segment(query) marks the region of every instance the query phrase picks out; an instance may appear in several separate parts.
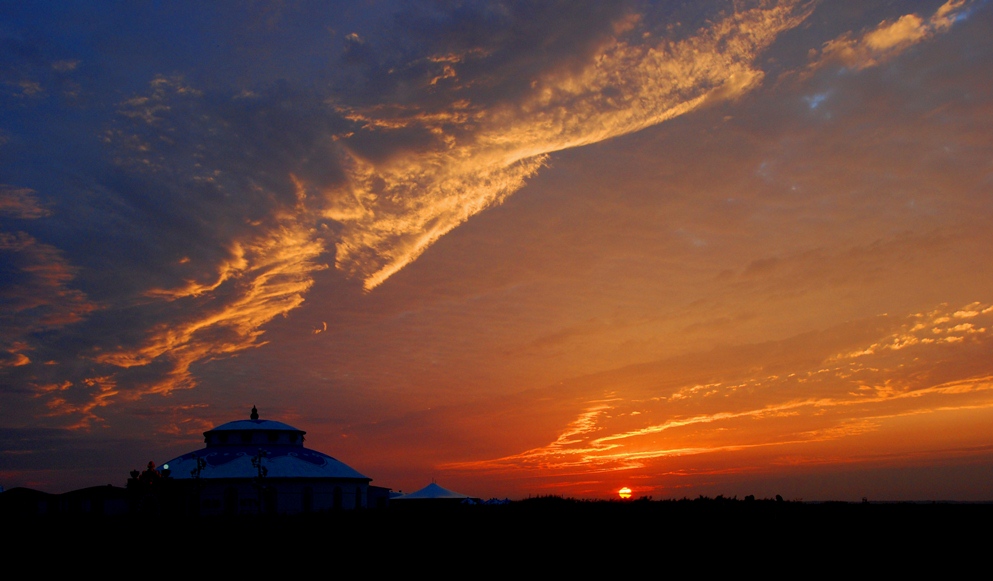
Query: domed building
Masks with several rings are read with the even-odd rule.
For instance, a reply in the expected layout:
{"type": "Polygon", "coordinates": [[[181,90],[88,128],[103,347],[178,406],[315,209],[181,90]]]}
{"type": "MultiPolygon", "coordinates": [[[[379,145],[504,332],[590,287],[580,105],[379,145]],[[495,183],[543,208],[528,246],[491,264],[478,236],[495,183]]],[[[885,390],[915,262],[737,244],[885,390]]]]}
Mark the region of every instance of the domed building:
{"type": "Polygon", "coordinates": [[[288,514],[337,509],[352,509],[381,505],[380,498],[388,496],[388,489],[370,486],[371,479],[331,456],[304,447],[304,431],[279,421],[259,419],[257,409],[253,406],[250,419],[231,421],[204,432],[206,447],[180,456],[162,464],[159,472],[173,494],[181,491],[190,510],[203,515],[215,514],[272,513],[288,514]]]}

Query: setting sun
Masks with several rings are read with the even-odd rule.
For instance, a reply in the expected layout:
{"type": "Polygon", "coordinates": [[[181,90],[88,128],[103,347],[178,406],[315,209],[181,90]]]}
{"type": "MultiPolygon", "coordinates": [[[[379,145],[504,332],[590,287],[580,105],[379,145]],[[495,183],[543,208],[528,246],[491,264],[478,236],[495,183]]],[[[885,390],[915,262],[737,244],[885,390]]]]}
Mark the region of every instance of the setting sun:
{"type": "Polygon", "coordinates": [[[632,495],[631,489],[627,487],[622,487],[618,492],[620,499],[630,499],[632,495]]]}

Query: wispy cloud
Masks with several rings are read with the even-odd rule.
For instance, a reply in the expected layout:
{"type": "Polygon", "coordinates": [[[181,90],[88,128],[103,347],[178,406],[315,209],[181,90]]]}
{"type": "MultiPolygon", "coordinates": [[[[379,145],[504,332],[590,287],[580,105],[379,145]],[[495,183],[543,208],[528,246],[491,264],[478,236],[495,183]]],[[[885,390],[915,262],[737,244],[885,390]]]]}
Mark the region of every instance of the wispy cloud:
{"type": "Polygon", "coordinates": [[[76,276],[76,269],[69,264],[62,252],[53,246],[41,243],[25,232],[8,233],[0,232],[0,256],[9,269],[6,275],[10,277],[0,289],[0,348],[4,352],[0,357],[0,366],[23,366],[30,362],[29,352],[33,347],[35,333],[59,328],[81,321],[98,307],[82,291],[72,288],[70,284],[76,276]]]}
{"type": "Polygon", "coordinates": [[[831,64],[838,64],[854,70],[860,70],[880,65],[894,58],[909,48],[936,35],[949,31],[957,20],[966,16],[971,2],[967,0],[949,0],[935,11],[928,19],[915,14],[906,14],[893,21],[883,21],[874,28],[857,35],[847,33],[824,44],[811,65],[814,69],[831,64]]]}
{"type": "Polygon", "coordinates": [[[556,71],[532,81],[530,90],[522,100],[479,109],[468,101],[458,102],[445,114],[381,107],[342,107],[343,114],[361,124],[364,131],[386,131],[419,127],[431,133],[439,146],[384,161],[366,160],[344,142],[348,182],[345,205],[326,210],[327,217],[345,224],[335,257],[338,268],[364,277],[366,289],[374,288],[420,255],[441,236],[482,210],[500,203],[517,190],[546,162],[548,154],[624,135],[685,114],[706,102],[734,98],[755,87],[764,75],[754,62],[759,53],[773,42],[779,33],[799,25],[813,9],[805,2],[783,2],[773,6],[740,11],[715,22],[678,42],[662,39],[634,43],[614,37],[577,70],[556,71]]]}
{"type": "Polygon", "coordinates": [[[972,323],[960,323],[955,319],[971,318],[993,312],[993,308],[978,302],[976,302],[952,312],[942,308],[926,313],[913,314],[913,318],[898,331],[879,341],[850,352],[834,356],[831,360],[851,359],[871,355],[884,350],[898,351],[914,345],[926,345],[940,343],[953,343],[961,341],[968,335],[987,333],[987,327],[976,325],[972,323]]]}
{"type": "MultiPolygon", "coordinates": [[[[782,375],[760,376],[738,375],[721,382],[677,388],[671,396],[658,395],[646,400],[622,389],[611,402],[589,402],[554,441],[544,446],[493,459],[446,463],[443,468],[458,471],[514,472],[523,470],[570,471],[583,467],[599,472],[643,468],[648,460],[713,453],[733,453],[760,448],[787,449],[846,438],[856,438],[877,432],[886,421],[932,413],[993,409],[993,376],[989,365],[957,368],[958,377],[935,373],[948,358],[969,359],[976,345],[988,345],[983,331],[973,335],[973,347],[966,347],[963,334],[956,340],[908,341],[910,333],[967,333],[980,329],[973,324],[966,328],[951,314],[960,313],[970,317],[986,317],[987,304],[973,303],[959,309],[941,308],[907,317],[901,329],[879,341],[841,356],[825,356],[821,367],[787,369],[782,375]],[[854,357],[862,361],[858,364],[842,363],[854,357]],[[750,394],[745,399],[737,395],[743,390],[750,394]],[[658,416],[666,417],[665,421],[651,421],[658,416]],[[933,328],[935,321],[947,328],[933,328]]],[[[609,387],[619,389],[616,380],[609,387]]]]}
{"type": "Polygon", "coordinates": [[[283,212],[272,229],[245,241],[236,241],[232,253],[237,259],[222,263],[216,282],[204,285],[189,282],[176,289],[153,289],[148,295],[188,305],[196,315],[151,329],[146,340],[136,348],[126,348],[95,355],[94,360],[121,368],[144,366],[161,359],[168,362],[170,369],[162,378],[134,393],[166,393],[177,388],[189,388],[196,385],[189,367],[199,361],[232,354],[262,345],[263,326],[276,316],[284,315],[303,303],[305,293],[313,284],[313,273],[327,267],[318,261],[325,249],[321,241],[312,237],[309,221],[300,214],[305,193],[299,190],[299,207],[283,212]],[[226,285],[223,299],[200,295],[226,285]]]}
{"type": "Polygon", "coordinates": [[[6,216],[19,219],[36,219],[48,216],[52,213],[40,204],[34,191],[28,188],[20,188],[0,183],[0,216],[6,216]]]}
{"type": "Polygon", "coordinates": [[[73,421],[65,427],[70,430],[89,429],[92,425],[103,421],[94,410],[111,404],[119,393],[116,381],[112,375],[102,377],[89,377],[82,379],[77,386],[68,381],[62,383],[35,386],[36,396],[45,398],[45,405],[49,411],[47,415],[69,417],[73,421]]]}

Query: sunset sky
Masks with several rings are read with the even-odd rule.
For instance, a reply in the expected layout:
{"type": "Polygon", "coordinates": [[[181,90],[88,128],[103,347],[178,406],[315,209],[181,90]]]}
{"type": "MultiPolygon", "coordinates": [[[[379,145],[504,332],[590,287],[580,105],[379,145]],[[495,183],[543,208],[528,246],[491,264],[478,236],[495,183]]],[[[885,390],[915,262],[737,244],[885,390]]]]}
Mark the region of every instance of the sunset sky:
{"type": "Polygon", "coordinates": [[[4,3],[0,8],[0,485],[59,492],[90,485],[123,485],[131,469],[202,447],[202,431],[258,411],[307,431],[307,445],[349,464],[381,486],[410,491],[431,482],[474,496],[517,498],[549,494],[606,499],[626,485],[635,497],[774,496],[808,499],[993,500],[993,6],[987,0],[689,1],[340,1],[4,3]]]}

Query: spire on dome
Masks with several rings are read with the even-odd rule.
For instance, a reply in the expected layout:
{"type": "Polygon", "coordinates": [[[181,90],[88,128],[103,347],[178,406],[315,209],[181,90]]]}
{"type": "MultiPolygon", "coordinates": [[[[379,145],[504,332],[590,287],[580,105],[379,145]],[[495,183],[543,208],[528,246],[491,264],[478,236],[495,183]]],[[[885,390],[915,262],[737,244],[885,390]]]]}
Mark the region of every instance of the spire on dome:
{"type": "Polygon", "coordinates": [[[251,411],[250,419],[253,420],[257,420],[259,419],[259,415],[256,407],[253,404],[253,407],[251,411]]]}

